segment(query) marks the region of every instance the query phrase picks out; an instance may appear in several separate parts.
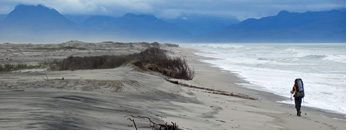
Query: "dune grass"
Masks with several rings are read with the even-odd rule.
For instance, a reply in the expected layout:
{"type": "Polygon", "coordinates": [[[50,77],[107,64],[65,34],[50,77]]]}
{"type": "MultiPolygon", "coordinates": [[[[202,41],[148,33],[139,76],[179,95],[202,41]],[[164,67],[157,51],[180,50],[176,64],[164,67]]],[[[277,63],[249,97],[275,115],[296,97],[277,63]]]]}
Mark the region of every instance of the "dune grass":
{"type": "Polygon", "coordinates": [[[143,70],[147,70],[151,71],[158,72],[164,75],[172,78],[189,80],[193,79],[194,75],[194,71],[190,69],[186,62],[185,58],[172,57],[168,57],[165,52],[167,51],[161,49],[157,47],[152,47],[154,48],[149,48],[144,51],[140,53],[135,54],[112,56],[107,55],[101,56],[77,57],[71,56],[61,61],[57,61],[52,65],[50,67],[51,70],[77,70],[96,69],[100,69],[115,68],[127,64],[131,63],[143,70]]]}
{"type": "Polygon", "coordinates": [[[8,72],[20,70],[26,69],[30,69],[41,68],[41,65],[35,65],[19,64],[0,64],[0,72],[8,72]]]}

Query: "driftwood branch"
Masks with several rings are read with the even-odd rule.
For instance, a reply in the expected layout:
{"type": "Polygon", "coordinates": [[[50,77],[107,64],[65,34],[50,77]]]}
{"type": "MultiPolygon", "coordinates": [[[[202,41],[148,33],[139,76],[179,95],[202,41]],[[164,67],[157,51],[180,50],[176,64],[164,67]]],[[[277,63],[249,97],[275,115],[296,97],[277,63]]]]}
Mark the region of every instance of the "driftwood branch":
{"type": "MultiPolygon", "coordinates": [[[[173,125],[168,125],[167,122],[164,124],[157,123],[153,121],[148,117],[142,116],[136,116],[130,115],[130,117],[135,118],[139,118],[148,119],[150,123],[150,126],[148,127],[143,127],[146,128],[152,128],[154,130],[179,130],[178,125],[175,123],[171,122],[172,124],[173,125]]],[[[134,124],[136,128],[137,131],[137,127],[135,122],[134,119],[128,118],[128,120],[132,121],[134,124]]]]}
{"type": "Polygon", "coordinates": [[[137,130],[138,130],[137,126],[134,120],[135,119],[128,118],[128,120],[132,121],[136,129],[137,130]]]}
{"type": "Polygon", "coordinates": [[[192,88],[204,90],[209,91],[208,93],[221,95],[235,97],[251,100],[257,100],[256,98],[250,97],[246,95],[236,94],[231,93],[219,90],[217,90],[209,88],[201,87],[190,85],[183,83],[177,82],[179,81],[173,81],[168,79],[164,79],[167,81],[171,83],[187,87],[192,88]]]}

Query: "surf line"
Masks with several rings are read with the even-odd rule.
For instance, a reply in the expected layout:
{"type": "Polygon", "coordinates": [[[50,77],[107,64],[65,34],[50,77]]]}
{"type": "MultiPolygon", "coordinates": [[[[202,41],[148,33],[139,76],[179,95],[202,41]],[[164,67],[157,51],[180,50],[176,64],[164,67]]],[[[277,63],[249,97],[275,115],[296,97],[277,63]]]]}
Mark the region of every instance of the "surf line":
{"type": "Polygon", "coordinates": [[[254,98],[247,95],[241,94],[235,94],[219,90],[217,90],[209,88],[195,86],[179,82],[180,81],[169,80],[171,79],[163,78],[167,81],[174,84],[180,85],[186,87],[197,89],[206,90],[205,92],[213,94],[228,96],[242,98],[242,99],[255,100],[259,100],[256,98],[254,98]]]}

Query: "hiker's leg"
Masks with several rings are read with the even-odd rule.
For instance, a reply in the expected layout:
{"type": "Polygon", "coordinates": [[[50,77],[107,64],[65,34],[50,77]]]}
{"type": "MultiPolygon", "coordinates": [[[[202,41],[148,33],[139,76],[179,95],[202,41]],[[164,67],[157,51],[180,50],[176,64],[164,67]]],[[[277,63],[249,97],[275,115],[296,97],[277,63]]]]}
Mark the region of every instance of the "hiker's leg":
{"type": "Polygon", "coordinates": [[[298,104],[299,103],[297,98],[294,99],[295,103],[295,107],[297,110],[298,104]]]}
{"type": "Polygon", "coordinates": [[[301,110],[302,98],[300,98],[299,101],[299,112],[301,110]]]}
{"type": "Polygon", "coordinates": [[[301,100],[301,98],[295,98],[295,104],[297,112],[297,115],[300,116],[301,100]]]}

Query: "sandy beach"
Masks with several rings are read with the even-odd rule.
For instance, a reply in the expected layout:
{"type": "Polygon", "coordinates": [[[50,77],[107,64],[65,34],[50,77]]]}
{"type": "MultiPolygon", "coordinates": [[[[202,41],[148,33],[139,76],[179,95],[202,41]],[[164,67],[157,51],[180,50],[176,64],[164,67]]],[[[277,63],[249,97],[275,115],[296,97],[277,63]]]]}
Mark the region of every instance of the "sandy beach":
{"type": "MultiPolygon", "coordinates": [[[[135,66],[128,64],[112,69],[81,70],[67,71],[53,71],[43,68],[29,69],[0,73],[0,130],[14,130],[25,129],[29,130],[56,129],[62,130],[66,129],[129,130],[135,130],[135,124],[139,130],[147,130],[152,129],[150,120],[155,123],[172,125],[176,124],[182,130],[263,130],[267,129],[274,130],[297,130],[301,129],[324,130],[346,130],[346,116],[342,114],[330,113],[319,109],[306,107],[302,109],[302,117],[296,116],[296,111],[293,104],[289,105],[275,102],[285,99],[270,93],[247,89],[238,85],[238,83],[246,83],[243,79],[238,78],[236,74],[220,70],[200,61],[203,57],[193,54],[199,52],[193,49],[161,44],[159,48],[167,50],[167,55],[175,57],[185,57],[189,66],[196,72],[193,80],[170,79],[158,73],[139,71],[135,66]],[[177,85],[168,81],[178,81],[177,85]],[[235,95],[222,95],[229,94],[235,95]]],[[[36,65],[45,62],[62,59],[72,55],[76,56],[121,55],[138,53],[152,46],[148,43],[119,43],[113,42],[87,43],[76,41],[71,41],[60,44],[46,44],[42,45],[28,44],[0,44],[0,60],[1,64],[15,63],[36,65]]]]}

